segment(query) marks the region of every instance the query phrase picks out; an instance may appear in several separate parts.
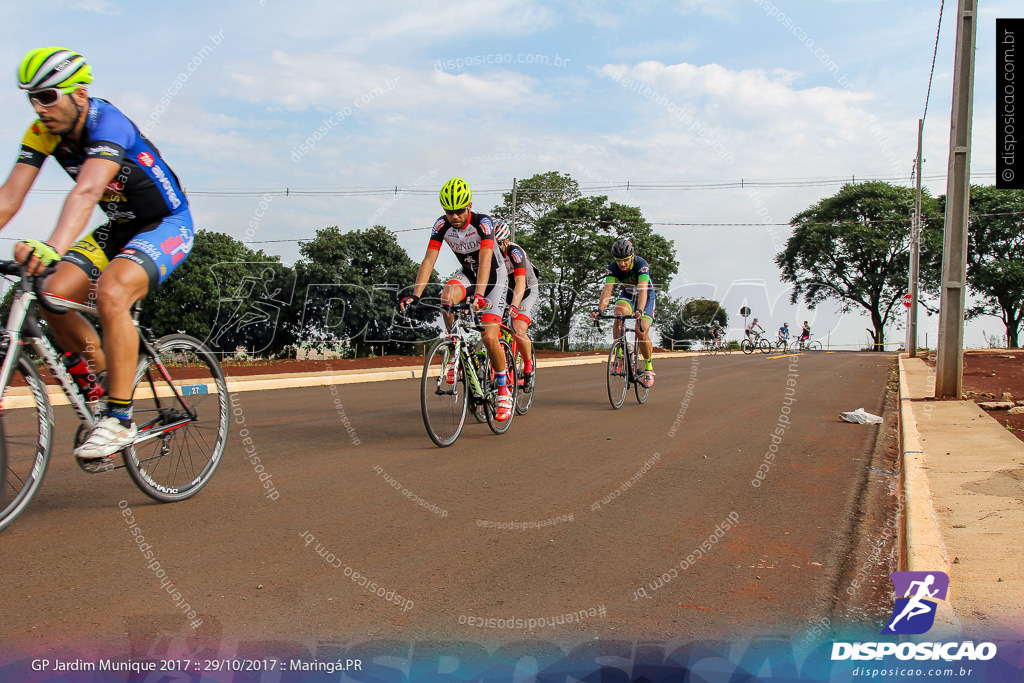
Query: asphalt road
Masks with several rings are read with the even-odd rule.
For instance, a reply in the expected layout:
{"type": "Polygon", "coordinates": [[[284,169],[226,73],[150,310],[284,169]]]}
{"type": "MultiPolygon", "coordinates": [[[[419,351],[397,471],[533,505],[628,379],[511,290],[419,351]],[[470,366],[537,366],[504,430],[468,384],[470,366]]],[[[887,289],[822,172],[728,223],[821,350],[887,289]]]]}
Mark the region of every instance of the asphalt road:
{"type": "Polygon", "coordinates": [[[125,471],[88,476],[71,461],[71,415],[58,408],[57,442],[60,450],[32,507],[0,537],[3,603],[0,636],[6,647],[35,652],[68,646],[85,653],[230,653],[315,650],[316,643],[430,639],[498,643],[529,639],[569,642],[614,638],[675,640],[781,634],[794,638],[830,614],[853,539],[854,514],[878,428],[840,422],[838,413],[859,408],[880,414],[892,355],[822,352],[797,356],[690,357],[660,360],[649,403],[639,407],[631,393],[621,411],[609,408],[602,365],[542,369],[534,408],[501,437],[472,422],[454,446],[438,450],[425,435],[419,411],[418,379],[235,394],[231,441],[213,482],[191,501],[167,505],[153,503],[135,488],[125,471]],[[145,559],[140,544],[148,544],[160,566],[145,559]]]}

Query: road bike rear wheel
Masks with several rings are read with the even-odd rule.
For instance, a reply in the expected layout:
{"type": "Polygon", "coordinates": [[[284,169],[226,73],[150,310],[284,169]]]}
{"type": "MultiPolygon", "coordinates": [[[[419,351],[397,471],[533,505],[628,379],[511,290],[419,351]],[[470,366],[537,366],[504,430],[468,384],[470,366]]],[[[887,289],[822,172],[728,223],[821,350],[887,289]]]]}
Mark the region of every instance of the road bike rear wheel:
{"type": "Polygon", "coordinates": [[[813,341],[806,345],[806,348],[811,351],[821,351],[823,347],[821,341],[813,341]]]}
{"type": "Polygon", "coordinates": [[[636,398],[639,404],[644,404],[648,399],[650,388],[644,385],[643,380],[645,369],[645,362],[639,353],[634,352],[632,357],[633,375],[635,380],[634,387],[636,398]]]}
{"type": "Polygon", "coordinates": [[[44,384],[35,366],[26,355],[19,353],[8,386],[3,388],[3,406],[0,410],[0,460],[3,464],[0,474],[0,531],[10,525],[27,507],[40,486],[47,467],[52,446],[53,414],[44,384]]]}
{"type": "Polygon", "coordinates": [[[515,407],[518,394],[516,366],[510,345],[504,340],[499,341],[505,358],[507,377],[507,385],[512,395],[513,409],[506,420],[500,421],[496,419],[497,403],[497,386],[493,378],[497,374],[492,365],[487,366],[491,371],[491,378],[488,383],[489,389],[487,393],[488,401],[484,404],[488,425],[495,434],[503,434],[509,429],[516,413],[515,407]]]}
{"type": "Polygon", "coordinates": [[[531,362],[534,369],[531,381],[531,386],[529,391],[525,391],[525,380],[524,361],[522,352],[517,348],[515,369],[518,387],[519,386],[516,403],[516,412],[520,415],[525,415],[529,410],[533,402],[536,386],[537,367],[536,360],[535,349],[531,347],[531,362]]]}
{"type": "Polygon", "coordinates": [[[609,400],[614,409],[619,409],[623,405],[628,388],[628,364],[629,360],[628,350],[622,337],[614,341],[610,350],[607,365],[607,383],[609,400]]]}
{"type": "Polygon", "coordinates": [[[749,339],[743,339],[740,344],[740,347],[744,354],[750,355],[754,352],[755,347],[754,343],[749,339]]]}
{"type": "Polygon", "coordinates": [[[466,370],[463,365],[463,359],[458,353],[454,342],[448,339],[441,339],[434,343],[426,357],[421,378],[421,410],[425,428],[432,441],[439,447],[446,447],[454,444],[461,432],[466,420],[468,397],[466,370]]]}
{"type": "Polygon", "coordinates": [[[134,445],[123,451],[124,462],[131,477],[143,492],[159,502],[174,502],[192,497],[210,481],[221,460],[228,436],[230,416],[230,399],[225,378],[216,357],[199,340],[187,335],[174,334],[160,338],[155,344],[156,357],[145,355],[140,361],[136,372],[133,396],[133,417],[140,433],[134,445]]]}

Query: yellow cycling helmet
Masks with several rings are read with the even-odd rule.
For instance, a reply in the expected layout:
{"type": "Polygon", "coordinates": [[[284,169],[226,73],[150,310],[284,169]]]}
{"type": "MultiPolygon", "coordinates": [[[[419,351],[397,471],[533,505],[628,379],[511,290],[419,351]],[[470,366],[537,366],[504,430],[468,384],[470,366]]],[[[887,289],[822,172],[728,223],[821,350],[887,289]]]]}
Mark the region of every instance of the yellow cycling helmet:
{"type": "Polygon", "coordinates": [[[440,192],[440,202],[443,208],[447,211],[453,211],[467,207],[470,203],[472,198],[472,194],[469,186],[463,178],[455,177],[447,181],[442,188],[440,192]]]}
{"type": "Polygon", "coordinates": [[[34,49],[26,54],[18,69],[19,87],[24,90],[33,91],[49,88],[58,88],[69,91],[92,82],[91,68],[82,55],[66,48],[54,46],[34,49]]]}

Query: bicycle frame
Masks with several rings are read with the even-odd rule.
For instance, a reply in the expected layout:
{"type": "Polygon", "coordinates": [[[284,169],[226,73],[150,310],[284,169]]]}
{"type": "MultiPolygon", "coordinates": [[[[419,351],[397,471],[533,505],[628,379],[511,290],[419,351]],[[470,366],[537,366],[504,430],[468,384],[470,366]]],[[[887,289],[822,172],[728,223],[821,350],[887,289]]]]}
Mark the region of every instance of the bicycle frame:
{"type": "MultiPolygon", "coordinates": [[[[19,286],[21,291],[13,300],[4,333],[10,349],[22,346],[28,341],[41,359],[45,362],[50,372],[59,382],[70,403],[84,424],[91,427],[95,424],[96,418],[88,407],[74,380],[63,366],[58,353],[42,331],[34,314],[30,315],[31,307],[37,299],[37,293],[25,286],[25,280],[21,280],[19,286]]],[[[17,359],[18,353],[5,353],[0,373],[0,386],[6,388],[9,384],[17,359]]],[[[60,300],[62,304],[67,303],[69,308],[95,312],[95,308],[75,302],[67,302],[60,300]]]]}
{"type": "MultiPolygon", "coordinates": [[[[29,288],[22,279],[19,285],[21,290],[13,301],[4,332],[11,349],[14,345],[23,346],[26,340],[30,342],[37,354],[46,364],[52,376],[57,378],[63,391],[82,423],[88,428],[93,428],[98,417],[90,410],[75,381],[63,366],[60,355],[40,328],[36,314],[32,312],[32,305],[43,296],[50,305],[91,315],[99,315],[96,306],[67,299],[29,288]]],[[[150,428],[160,420],[156,418],[148,422],[138,425],[138,436],[133,444],[141,444],[188,424],[196,418],[161,362],[159,355],[138,320],[139,308],[133,309],[133,321],[139,338],[140,357],[144,355],[154,359],[157,367],[173,393],[173,397],[188,417],[156,430],[150,428]]],[[[7,387],[12,375],[18,354],[6,353],[0,370],[0,386],[7,387]]],[[[150,378],[150,388],[156,401],[160,394],[166,395],[167,390],[157,391],[150,378]]]]}

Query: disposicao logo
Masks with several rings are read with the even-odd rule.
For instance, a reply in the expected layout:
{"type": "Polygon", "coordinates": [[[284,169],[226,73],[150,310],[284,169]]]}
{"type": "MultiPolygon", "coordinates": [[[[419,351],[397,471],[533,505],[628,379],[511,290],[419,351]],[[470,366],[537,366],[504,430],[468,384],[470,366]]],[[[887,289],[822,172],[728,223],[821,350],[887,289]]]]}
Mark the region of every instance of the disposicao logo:
{"type": "Polygon", "coordinates": [[[938,601],[946,601],[949,585],[949,578],[944,572],[932,571],[914,571],[912,572],[894,572],[890,575],[895,591],[895,603],[891,618],[880,634],[900,634],[915,635],[925,633],[933,627],[938,601]]]}
{"type": "MultiPolygon", "coordinates": [[[[949,579],[945,573],[937,571],[916,571],[912,572],[895,572],[890,575],[895,591],[894,609],[881,635],[918,635],[928,632],[934,624],[938,601],[945,601],[948,595],[949,579]]],[[[938,661],[989,661],[997,655],[997,646],[992,642],[951,641],[947,642],[833,642],[831,657],[832,661],[847,660],[880,660],[894,655],[898,660],[938,661]]]]}

